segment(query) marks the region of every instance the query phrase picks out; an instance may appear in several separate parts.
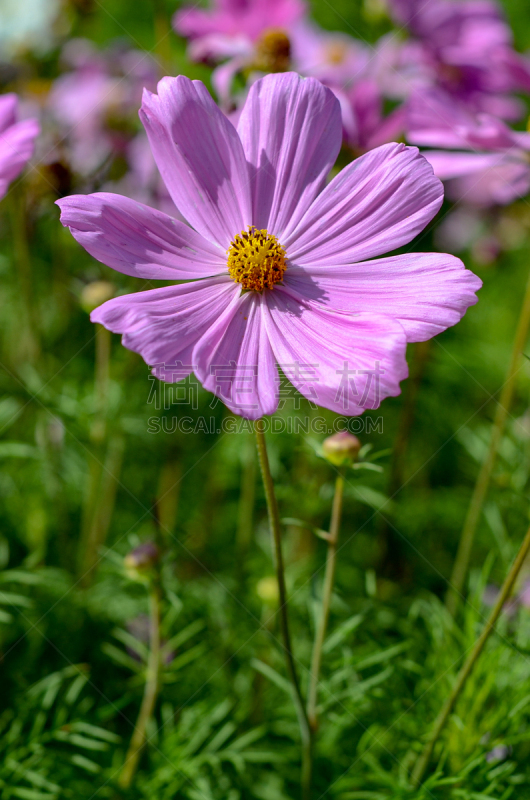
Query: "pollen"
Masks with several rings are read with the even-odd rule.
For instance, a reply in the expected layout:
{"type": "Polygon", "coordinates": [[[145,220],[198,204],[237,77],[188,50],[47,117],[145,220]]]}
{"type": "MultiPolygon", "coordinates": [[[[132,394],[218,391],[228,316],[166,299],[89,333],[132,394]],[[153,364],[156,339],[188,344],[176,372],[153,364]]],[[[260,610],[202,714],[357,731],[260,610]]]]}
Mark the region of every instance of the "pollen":
{"type": "Polygon", "coordinates": [[[269,28],[264,31],[256,44],[256,54],[254,68],[266,72],[272,72],[274,73],[283,72],[289,69],[291,53],[291,46],[289,38],[283,29],[269,28]]]}
{"type": "Polygon", "coordinates": [[[250,225],[249,230],[235,236],[227,252],[228,258],[228,271],[234,281],[241,284],[243,289],[261,292],[265,289],[271,289],[282,280],[287,264],[286,252],[274,235],[270,234],[265,230],[259,230],[250,225]]]}

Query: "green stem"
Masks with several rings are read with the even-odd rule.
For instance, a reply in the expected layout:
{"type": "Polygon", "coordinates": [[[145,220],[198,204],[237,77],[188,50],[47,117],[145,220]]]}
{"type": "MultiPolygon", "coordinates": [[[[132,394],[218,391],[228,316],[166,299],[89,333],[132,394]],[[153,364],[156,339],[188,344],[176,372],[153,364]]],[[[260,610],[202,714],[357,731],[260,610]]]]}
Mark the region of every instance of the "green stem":
{"type": "Polygon", "coordinates": [[[158,61],[159,70],[161,75],[171,74],[172,53],[171,50],[171,27],[165,3],[161,0],[155,0],[154,5],[154,36],[155,40],[154,51],[158,61]]]}
{"type": "Polygon", "coordinates": [[[110,438],[104,464],[96,464],[98,477],[96,502],[91,518],[91,523],[86,536],[86,545],[84,550],[81,581],[83,586],[88,588],[92,583],[97,569],[100,550],[104,544],[108,533],[114,509],[116,493],[122,464],[125,441],[123,435],[117,434],[110,438]]]}
{"type": "MultiPolygon", "coordinates": [[[[95,334],[95,368],[94,385],[95,411],[90,433],[94,450],[89,453],[89,473],[81,527],[79,559],[79,570],[82,577],[82,583],[85,587],[90,585],[94,576],[94,568],[97,558],[97,549],[106,534],[101,535],[100,528],[101,506],[108,493],[106,488],[109,475],[105,471],[104,461],[112,458],[113,454],[111,447],[106,454],[106,447],[109,383],[111,344],[111,333],[101,325],[97,324],[95,334]]],[[[110,481],[116,480],[111,474],[110,481]]],[[[118,467],[122,462],[120,457],[118,467]]]]}
{"type": "Polygon", "coordinates": [[[530,277],[529,277],[520,314],[505,382],[503,386],[497,407],[488,452],[479,472],[462,531],[458,550],[446,598],[446,605],[450,613],[454,616],[462,593],[468,569],[475,534],[489,486],[497,454],[513,398],[518,370],[518,361],[527,339],[530,322],[530,277]]]}
{"type": "Polygon", "coordinates": [[[322,657],[322,653],[328,622],[335,574],[338,539],[342,512],[344,485],[344,475],[342,471],[337,476],[330,525],[324,582],[322,592],[322,602],[321,611],[317,625],[312,655],[307,706],[307,713],[310,725],[313,731],[317,730],[318,724],[316,707],[317,703],[319,677],[322,657]]]}
{"type": "Polygon", "coordinates": [[[26,204],[22,185],[19,180],[11,188],[9,193],[13,240],[13,246],[22,304],[23,324],[19,326],[20,335],[16,339],[20,346],[19,356],[34,365],[37,361],[40,350],[38,332],[38,322],[34,306],[34,283],[28,237],[26,204]]]}
{"type": "Polygon", "coordinates": [[[159,687],[160,651],[160,599],[158,585],[153,585],[150,596],[150,647],[146,672],[146,678],[144,694],[139,714],[119,779],[120,788],[126,789],[130,787],[143,749],[146,742],[146,731],[147,725],[153,713],[159,687]]]}
{"type": "Polygon", "coordinates": [[[249,437],[248,442],[245,437],[242,450],[242,464],[240,494],[238,510],[238,520],[236,538],[237,545],[242,556],[247,552],[251,539],[255,496],[256,474],[256,460],[251,438],[249,437]]]}
{"type": "Polygon", "coordinates": [[[312,734],[307,717],[295,666],[289,629],[287,599],[281,541],[280,521],[278,509],[263,430],[258,419],[254,425],[256,436],[258,454],[267,504],[279,593],[279,605],[280,623],[286,667],[291,683],[293,699],[300,729],[302,744],[302,773],[301,777],[302,795],[303,800],[309,800],[311,787],[312,755],[312,734]]]}
{"type": "Polygon", "coordinates": [[[502,587],[495,605],[491,612],[482,632],[460,670],[453,688],[442,708],[436,720],[432,731],[421,755],[416,763],[412,776],[412,784],[416,787],[420,785],[430,761],[434,747],[463,689],[465,684],[487,641],[493,630],[506,601],[510,595],[525,559],[530,550],[530,528],[529,528],[521,546],[502,587]]]}

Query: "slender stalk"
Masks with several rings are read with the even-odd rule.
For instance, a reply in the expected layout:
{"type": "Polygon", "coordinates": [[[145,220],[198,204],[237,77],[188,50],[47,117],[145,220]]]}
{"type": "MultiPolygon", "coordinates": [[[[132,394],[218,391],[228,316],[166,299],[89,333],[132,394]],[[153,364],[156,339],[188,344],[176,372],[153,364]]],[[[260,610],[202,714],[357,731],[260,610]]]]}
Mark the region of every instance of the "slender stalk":
{"type": "Polygon", "coordinates": [[[453,688],[439,713],[424,749],[416,764],[412,774],[412,784],[416,787],[420,785],[430,761],[434,747],[463,689],[465,684],[475,665],[489,637],[493,631],[496,623],[506,601],[510,595],[525,559],[530,550],[530,528],[529,528],[518,553],[503,584],[496,603],[492,610],[481,634],[459,672],[453,688]]]}
{"type": "Polygon", "coordinates": [[[159,688],[160,650],[160,599],[158,585],[154,584],[151,590],[150,599],[150,646],[146,674],[145,688],[142,702],[135,727],[119,779],[120,787],[126,789],[130,787],[143,749],[146,741],[146,729],[153,712],[159,688]]]}
{"type": "Polygon", "coordinates": [[[14,338],[19,348],[18,357],[26,360],[31,364],[36,364],[40,351],[40,346],[38,334],[38,322],[34,304],[34,278],[32,273],[31,254],[29,248],[26,202],[22,184],[19,180],[11,188],[9,192],[14,254],[22,304],[23,324],[18,327],[19,334],[14,338]]]}
{"type": "Polygon", "coordinates": [[[313,731],[317,730],[318,724],[316,708],[317,704],[318,687],[323,648],[329,616],[335,574],[338,539],[342,512],[344,485],[344,474],[341,470],[337,476],[330,525],[326,563],[324,582],[322,592],[322,601],[321,610],[316,629],[311,664],[307,708],[307,714],[310,725],[313,731]]]}
{"type": "Polygon", "coordinates": [[[238,509],[238,517],[236,539],[237,544],[241,554],[245,554],[248,549],[251,540],[255,493],[256,477],[256,460],[251,438],[246,440],[247,433],[245,436],[242,458],[242,464],[240,494],[238,509]]]}
{"type": "Polygon", "coordinates": [[[468,569],[475,534],[489,486],[497,454],[513,398],[518,370],[518,361],[527,339],[530,322],[530,276],[529,276],[517,327],[505,382],[502,389],[495,415],[489,448],[478,475],[462,531],[458,550],[446,598],[446,605],[450,613],[455,615],[464,585],[468,569]]]}
{"type": "MultiPolygon", "coordinates": [[[[410,376],[405,387],[402,407],[400,413],[390,467],[387,494],[390,499],[400,492],[405,482],[405,468],[410,439],[414,426],[418,397],[426,370],[431,356],[432,348],[432,341],[415,343],[410,368],[410,376]]],[[[407,567],[401,545],[390,522],[385,515],[380,517],[378,536],[380,543],[381,558],[385,572],[395,578],[401,578],[407,567]]]]}
{"type": "Polygon", "coordinates": [[[111,336],[109,331],[99,324],[96,325],[94,389],[95,403],[95,414],[90,433],[94,449],[89,455],[89,473],[82,520],[78,562],[83,586],[89,586],[94,576],[93,568],[97,558],[97,548],[105,538],[106,530],[102,536],[100,528],[101,505],[105,497],[106,474],[104,468],[104,461],[112,456],[112,448],[106,455],[106,448],[109,382],[111,343],[111,336]]]}
{"type": "Polygon", "coordinates": [[[95,507],[92,514],[91,523],[86,535],[86,544],[83,555],[82,574],[82,585],[86,587],[91,585],[97,569],[99,552],[106,539],[113,514],[117,487],[122,464],[125,441],[121,434],[116,434],[110,438],[105,459],[104,466],[94,462],[97,469],[98,478],[95,507]]]}
{"type": "Polygon", "coordinates": [[[279,606],[280,622],[286,667],[291,682],[293,699],[300,729],[302,744],[302,773],[301,777],[302,795],[303,800],[309,800],[311,787],[312,755],[312,734],[307,717],[295,666],[289,629],[287,599],[281,541],[280,521],[278,509],[263,430],[258,419],[255,424],[255,429],[258,454],[267,504],[279,593],[279,606]]]}
{"type": "Polygon", "coordinates": [[[155,0],[154,5],[154,33],[155,43],[154,50],[158,63],[159,70],[161,75],[172,74],[170,71],[172,59],[171,44],[171,27],[165,3],[161,0],[155,0]]]}

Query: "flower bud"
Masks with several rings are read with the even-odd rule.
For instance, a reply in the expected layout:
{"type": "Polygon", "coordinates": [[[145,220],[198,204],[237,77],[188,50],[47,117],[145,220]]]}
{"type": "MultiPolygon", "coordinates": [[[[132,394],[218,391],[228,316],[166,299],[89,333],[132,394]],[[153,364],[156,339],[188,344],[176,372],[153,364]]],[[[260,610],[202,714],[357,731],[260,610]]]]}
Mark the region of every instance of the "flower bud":
{"type": "Polygon", "coordinates": [[[134,549],[124,557],[124,567],[131,578],[136,579],[141,579],[149,574],[159,559],[159,551],[154,542],[145,542],[134,549]]]}
{"type": "Polygon", "coordinates": [[[361,445],[359,439],[354,435],[345,430],[336,433],[324,440],[322,447],[322,451],[324,456],[328,461],[336,466],[342,466],[351,465],[357,458],[361,445]]]}
{"type": "Polygon", "coordinates": [[[81,292],[80,303],[81,307],[88,313],[90,312],[114,296],[115,288],[113,284],[107,281],[95,281],[86,285],[81,292]]]}
{"type": "Polygon", "coordinates": [[[274,576],[267,576],[258,581],[256,588],[256,592],[259,598],[267,605],[276,605],[279,599],[279,592],[277,578],[274,576]]]}

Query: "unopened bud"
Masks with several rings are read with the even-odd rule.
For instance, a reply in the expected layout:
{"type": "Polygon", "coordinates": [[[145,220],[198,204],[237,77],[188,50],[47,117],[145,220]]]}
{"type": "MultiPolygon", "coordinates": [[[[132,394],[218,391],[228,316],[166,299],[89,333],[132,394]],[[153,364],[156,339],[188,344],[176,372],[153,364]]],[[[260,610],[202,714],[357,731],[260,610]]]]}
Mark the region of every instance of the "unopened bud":
{"type": "Polygon", "coordinates": [[[147,575],[155,565],[159,558],[159,551],[156,545],[152,542],[145,542],[134,549],[124,557],[124,563],[125,568],[131,578],[137,579],[147,575]]]}
{"type": "Polygon", "coordinates": [[[356,459],[361,447],[361,443],[357,437],[347,431],[340,431],[325,439],[322,446],[322,451],[324,456],[328,461],[336,466],[342,466],[351,465],[356,459]]]}
{"type": "Polygon", "coordinates": [[[278,581],[275,576],[268,576],[261,579],[256,586],[256,592],[262,601],[268,605],[273,605],[277,604],[279,597],[278,581]]]}
{"type": "Polygon", "coordinates": [[[102,304],[113,297],[116,289],[112,283],[105,281],[95,281],[86,285],[81,292],[80,303],[81,307],[88,313],[89,313],[102,304]]]}

